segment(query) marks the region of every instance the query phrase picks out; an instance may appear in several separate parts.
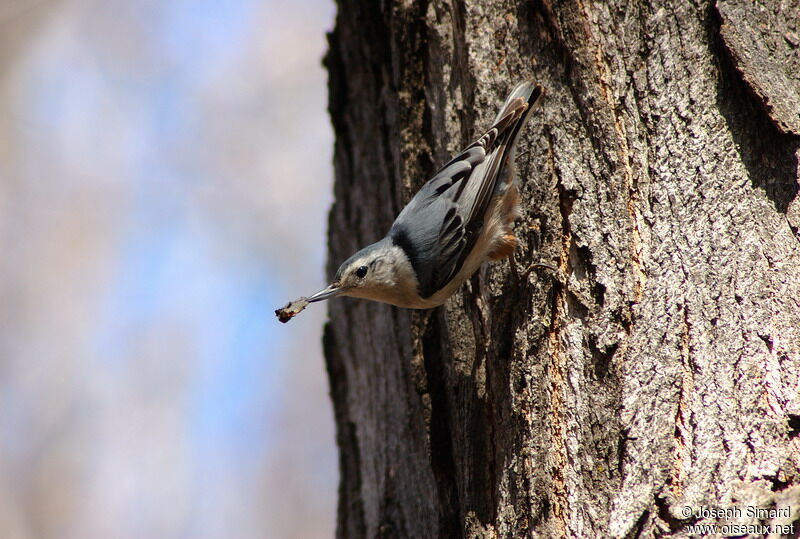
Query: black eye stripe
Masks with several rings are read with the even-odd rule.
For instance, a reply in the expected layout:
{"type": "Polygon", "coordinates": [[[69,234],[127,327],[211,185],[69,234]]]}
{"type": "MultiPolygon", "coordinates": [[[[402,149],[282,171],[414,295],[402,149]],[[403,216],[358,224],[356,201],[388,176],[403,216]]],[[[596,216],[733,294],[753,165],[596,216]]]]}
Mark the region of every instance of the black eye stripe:
{"type": "Polygon", "coordinates": [[[357,277],[362,278],[367,274],[368,268],[367,266],[360,266],[355,272],[357,277]]]}

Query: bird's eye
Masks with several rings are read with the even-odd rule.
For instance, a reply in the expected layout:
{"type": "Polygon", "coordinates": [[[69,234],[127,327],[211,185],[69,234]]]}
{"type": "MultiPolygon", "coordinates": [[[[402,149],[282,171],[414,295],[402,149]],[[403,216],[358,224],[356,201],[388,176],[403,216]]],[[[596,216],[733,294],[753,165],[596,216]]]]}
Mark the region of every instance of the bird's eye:
{"type": "Polygon", "coordinates": [[[366,274],[368,270],[368,266],[360,266],[355,272],[357,277],[359,278],[363,278],[366,274]]]}

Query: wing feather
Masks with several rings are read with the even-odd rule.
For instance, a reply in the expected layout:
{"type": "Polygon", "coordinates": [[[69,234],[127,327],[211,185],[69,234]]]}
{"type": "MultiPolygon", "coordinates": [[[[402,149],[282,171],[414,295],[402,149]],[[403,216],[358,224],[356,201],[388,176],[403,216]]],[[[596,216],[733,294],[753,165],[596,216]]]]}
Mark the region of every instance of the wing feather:
{"type": "Polygon", "coordinates": [[[442,288],[459,272],[480,234],[484,217],[494,195],[498,181],[509,154],[528,115],[529,107],[536,102],[541,94],[541,88],[528,83],[522,83],[512,92],[489,130],[442,167],[420,190],[399,215],[388,235],[405,250],[417,274],[421,297],[429,297],[442,288]]]}

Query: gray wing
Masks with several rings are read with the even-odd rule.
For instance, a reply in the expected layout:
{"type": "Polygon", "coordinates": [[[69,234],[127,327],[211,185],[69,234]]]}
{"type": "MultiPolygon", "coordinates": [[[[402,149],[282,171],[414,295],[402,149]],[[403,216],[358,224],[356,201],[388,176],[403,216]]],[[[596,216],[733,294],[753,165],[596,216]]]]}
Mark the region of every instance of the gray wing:
{"type": "Polygon", "coordinates": [[[439,170],[420,190],[398,216],[388,235],[406,252],[418,276],[421,297],[429,297],[445,286],[458,273],[480,234],[485,216],[508,156],[531,109],[541,95],[541,87],[525,82],[516,87],[504,104],[491,128],[473,143],[439,170]]]}

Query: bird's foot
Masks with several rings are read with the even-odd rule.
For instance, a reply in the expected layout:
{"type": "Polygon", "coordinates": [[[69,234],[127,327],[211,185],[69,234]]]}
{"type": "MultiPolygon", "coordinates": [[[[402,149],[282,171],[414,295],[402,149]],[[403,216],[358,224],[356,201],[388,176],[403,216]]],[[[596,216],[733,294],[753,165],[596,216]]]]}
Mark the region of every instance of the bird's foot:
{"type": "Polygon", "coordinates": [[[558,275],[559,271],[555,266],[546,263],[542,263],[536,262],[538,263],[533,263],[522,273],[522,278],[526,279],[535,268],[542,268],[547,269],[558,275]]]}

